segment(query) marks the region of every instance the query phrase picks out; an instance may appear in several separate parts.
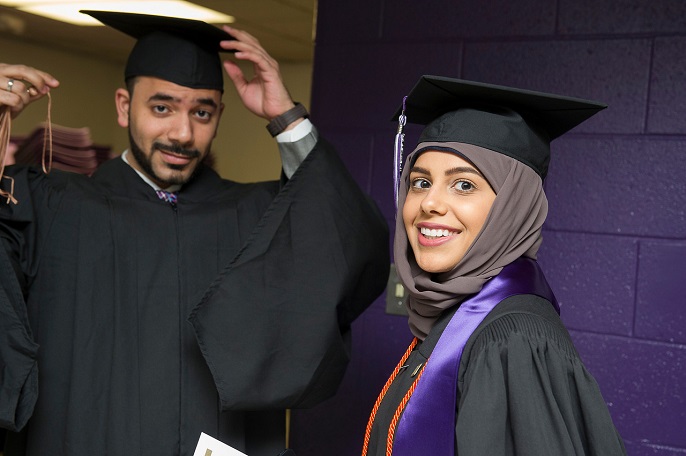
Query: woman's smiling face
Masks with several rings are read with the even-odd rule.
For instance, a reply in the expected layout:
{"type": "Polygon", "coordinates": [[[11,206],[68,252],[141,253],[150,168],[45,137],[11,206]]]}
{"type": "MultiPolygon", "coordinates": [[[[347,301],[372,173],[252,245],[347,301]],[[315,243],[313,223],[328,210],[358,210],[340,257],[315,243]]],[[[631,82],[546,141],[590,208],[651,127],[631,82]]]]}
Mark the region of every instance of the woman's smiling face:
{"type": "Polygon", "coordinates": [[[410,170],[410,184],[402,213],[405,227],[417,264],[424,270],[430,273],[446,272],[452,270],[461,260],[480,232],[489,213],[496,195],[485,178],[472,164],[456,154],[450,152],[428,151],[420,155],[410,170]]]}

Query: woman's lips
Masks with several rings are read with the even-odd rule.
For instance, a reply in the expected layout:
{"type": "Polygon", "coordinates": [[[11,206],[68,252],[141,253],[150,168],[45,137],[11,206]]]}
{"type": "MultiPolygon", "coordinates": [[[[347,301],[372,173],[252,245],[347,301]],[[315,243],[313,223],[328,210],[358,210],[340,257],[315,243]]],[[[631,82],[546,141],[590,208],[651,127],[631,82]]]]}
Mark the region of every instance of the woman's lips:
{"type": "Polygon", "coordinates": [[[456,237],[460,232],[449,227],[439,225],[421,224],[417,226],[418,230],[418,240],[421,246],[438,246],[450,241],[456,237]]]}

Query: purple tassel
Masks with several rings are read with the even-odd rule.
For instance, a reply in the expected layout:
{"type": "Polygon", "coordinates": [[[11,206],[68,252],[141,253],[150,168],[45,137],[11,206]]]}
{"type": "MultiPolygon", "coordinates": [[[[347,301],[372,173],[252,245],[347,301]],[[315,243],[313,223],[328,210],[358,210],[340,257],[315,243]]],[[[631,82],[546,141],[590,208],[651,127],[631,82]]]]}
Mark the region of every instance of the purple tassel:
{"type": "Polygon", "coordinates": [[[403,129],[406,123],[405,109],[406,107],[405,103],[408,96],[404,96],[403,100],[401,113],[398,119],[399,123],[394,146],[395,151],[394,158],[394,197],[396,213],[397,215],[398,203],[398,197],[400,178],[402,171],[404,136],[403,129]]]}

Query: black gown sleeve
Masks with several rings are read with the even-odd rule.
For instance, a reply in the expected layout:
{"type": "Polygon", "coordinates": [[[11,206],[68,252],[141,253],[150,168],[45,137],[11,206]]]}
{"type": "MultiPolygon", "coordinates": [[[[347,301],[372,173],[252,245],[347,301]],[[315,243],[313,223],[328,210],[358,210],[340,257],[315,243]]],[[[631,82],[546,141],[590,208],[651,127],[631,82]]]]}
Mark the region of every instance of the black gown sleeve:
{"type": "Polygon", "coordinates": [[[38,382],[37,357],[38,345],[34,342],[28,325],[26,313],[18,282],[6,252],[4,248],[0,248],[0,274],[2,278],[2,283],[0,287],[0,367],[0,427],[14,431],[19,431],[26,423],[32,414],[38,394],[38,382]]]}
{"type": "Polygon", "coordinates": [[[213,376],[223,409],[253,409],[311,407],[335,393],[349,359],[349,328],[351,323],[385,288],[390,265],[388,227],[379,210],[358,187],[331,146],[320,139],[314,149],[281,189],[237,256],[220,274],[190,316],[200,348],[213,376]]]}
{"type": "Polygon", "coordinates": [[[15,431],[21,430],[32,414],[38,395],[38,371],[37,360],[38,346],[33,337],[23,294],[28,276],[33,268],[37,250],[34,218],[36,203],[31,196],[31,189],[42,186],[41,174],[36,170],[23,167],[12,167],[7,170],[14,180],[14,193],[18,200],[16,205],[0,201],[0,275],[1,279],[0,292],[0,427],[15,431]]]}
{"type": "MultiPolygon", "coordinates": [[[[557,455],[626,455],[624,445],[612,422],[608,409],[595,380],[584,366],[566,330],[556,315],[543,316],[536,310],[506,314],[489,323],[479,334],[461,368],[466,366],[460,385],[461,396],[458,404],[456,428],[456,443],[460,456],[471,456],[488,454],[540,456],[557,455]]],[[[539,298],[542,307],[553,309],[549,303],[539,298]]]]}

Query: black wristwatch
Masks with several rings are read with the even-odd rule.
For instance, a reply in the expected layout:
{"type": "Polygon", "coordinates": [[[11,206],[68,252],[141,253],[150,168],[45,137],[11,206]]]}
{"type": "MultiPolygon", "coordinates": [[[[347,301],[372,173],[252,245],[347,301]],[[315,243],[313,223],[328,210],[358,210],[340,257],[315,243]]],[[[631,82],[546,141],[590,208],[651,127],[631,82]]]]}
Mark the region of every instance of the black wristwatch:
{"type": "Polygon", "coordinates": [[[305,118],[310,117],[305,107],[300,102],[295,102],[295,106],[289,110],[271,120],[266,127],[272,137],[274,137],[281,133],[293,122],[298,119],[303,117],[305,118]]]}

